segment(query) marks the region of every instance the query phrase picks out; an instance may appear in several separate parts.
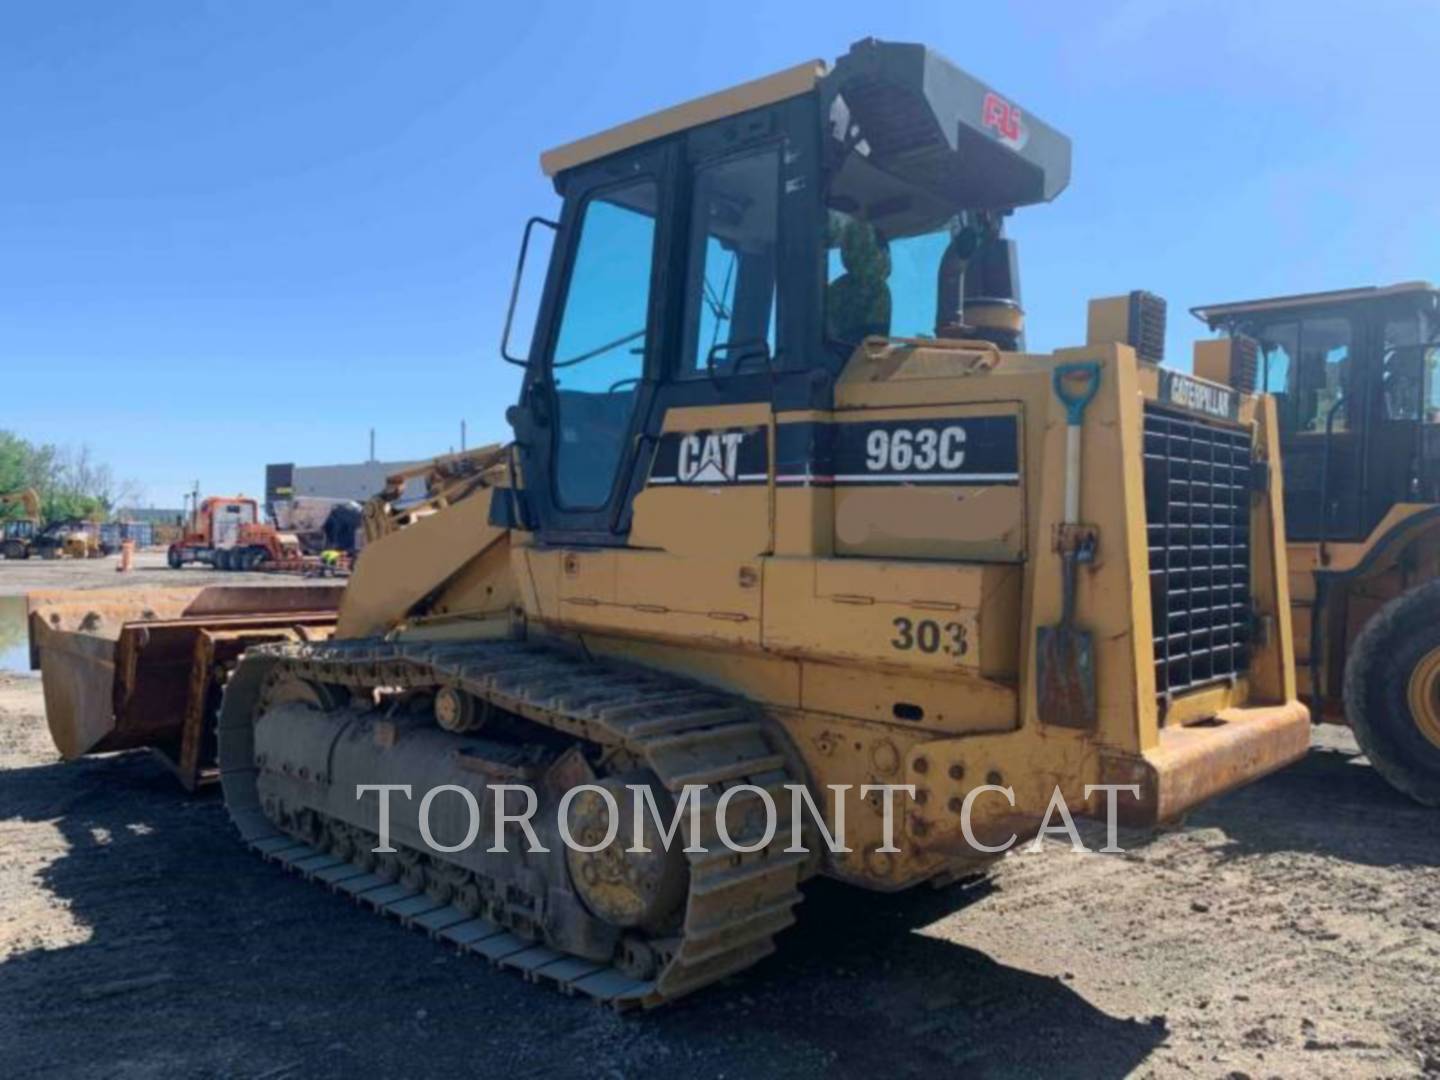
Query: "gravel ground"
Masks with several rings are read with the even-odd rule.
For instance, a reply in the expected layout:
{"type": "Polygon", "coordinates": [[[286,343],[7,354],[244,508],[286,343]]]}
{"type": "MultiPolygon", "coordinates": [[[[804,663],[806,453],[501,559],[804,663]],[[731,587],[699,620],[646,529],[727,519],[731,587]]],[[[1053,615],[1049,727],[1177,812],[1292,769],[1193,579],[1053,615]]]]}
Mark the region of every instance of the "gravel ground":
{"type": "Polygon", "coordinates": [[[31,590],[163,585],[188,586],[210,584],[309,584],[314,582],[297,574],[219,571],[198,565],[190,565],[176,571],[167,567],[165,550],[155,549],[136,552],[133,570],[125,575],[117,572],[118,556],[84,560],[60,559],[0,560],[0,597],[15,597],[31,590]]]}
{"type": "Polygon", "coordinates": [[[1408,803],[1377,779],[1343,730],[1320,729],[1307,760],[1194,813],[1182,829],[1121,833],[1126,855],[1076,855],[1061,847],[1007,857],[988,881],[882,897],[815,881],[777,955],[745,974],[657,1013],[622,1017],[461,957],[256,859],[234,841],[218,797],[184,798],[162,766],[142,752],[59,764],[45,729],[38,679],[0,674],[0,1070],[5,1075],[294,1077],[371,1075],[640,1076],[674,1071],[708,1077],[845,1075],[1118,1076],[1440,1076],[1440,837],[1435,814],[1408,803]]]}

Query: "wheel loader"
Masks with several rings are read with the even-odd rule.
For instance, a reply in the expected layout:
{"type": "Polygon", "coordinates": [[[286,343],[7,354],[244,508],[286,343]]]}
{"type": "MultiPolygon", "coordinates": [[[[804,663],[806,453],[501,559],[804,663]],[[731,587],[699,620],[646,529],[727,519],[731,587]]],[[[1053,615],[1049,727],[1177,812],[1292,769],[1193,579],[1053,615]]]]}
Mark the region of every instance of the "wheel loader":
{"type": "Polygon", "coordinates": [[[19,515],[0,518],[0,558],[22,560],[31,556],[42,519],[40,496],[34,488],[28,488],[20,491],[0,494],[0,511],[7,510],[12,507],[20,507],[19,515]]]}
{"type": "MultiPolygon", "coordinates": [[[[923,46],[863,40],[833,64],[810,62],[559,147],[540,159],[560,198],[559,216],[527,224],[501,354],[524,369],[510,444],[436,461],[422,505],[381,501],[366,508],[367,543],[334,614],[225,659],[149,664],[144,619],[97,619],[89,661],[80,656],[80,600],[31,602],[53,725],[65,732],[81,714],[48,693],[108,657],[130,700],[167,671],[203,703],[208,678],[224,685],[215,733],[224,799],[245,843],[308,878],[530,978],[622,1007],[664,1004],[757,963],[796,917],[802,881],[821,874],[871,890],[896,891],[984,868],[1009,844],[1037,835],[1053,808],[1140,824],[1166,822],[1305,753],[1310,719],[1295,690],[1274,401],[1241,395],[1222,417],[1183,397],[1161,400],[1153,298],[1141,293],[1094,306],[1084,342],[1049,353],[1026,353],[1016,250],[1002,228],[1012,210],[1053,200],[1069,182],[1070,144],[1059,132],[923,46]],[[532,334],[520,345],[515,312],[532,240],[552,237],[532,334]],[[606,793],[639,792],[659,815],[604,834],[606,793]],[[801,791],[814,807],[800,834],[767,828],[766,802],[801,791]],[[120,665],[102,640],[117,634],[130,643],[120,665]],[[679,834],[654,840],[667,815],[679,834]]],[[[122,738],[138,715],[91,715],[90,738],[122,738]]],[[[200,597],[170,620],[194,637],[209,633],[200,597]]]]}
{"type": "Polygon", "coordinates": [[[1376,770],[1395,787],[1425,805],[1440,806],[1440,486],[1440,293],[1425,281],[1205,305],[1192,312],[1222,336],[1196,345],[1196,371],[1206,368],[1212,380],[1275,395],[1283,456],[1290,591],[1297,643],[1299,687],[1317,720],[1348,723],[1376,770]]]}

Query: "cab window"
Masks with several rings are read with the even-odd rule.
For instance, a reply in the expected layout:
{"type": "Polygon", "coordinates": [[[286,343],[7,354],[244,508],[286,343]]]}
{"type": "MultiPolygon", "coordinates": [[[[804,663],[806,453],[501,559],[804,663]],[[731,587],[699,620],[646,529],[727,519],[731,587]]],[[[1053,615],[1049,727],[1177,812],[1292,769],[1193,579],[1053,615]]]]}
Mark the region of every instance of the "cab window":
{"type": "Polygon", "coordinates": [[[897,337],[933,337],[937,323],[937,277],[942,259],[952,240],[949,224],[914,235],[887,237],[879,228],[855,214],[832,207],[828,210],[825,325],[827,340],[845,357],[868,336],[897,337]]]}
{"type": "Polygon", "coordinates": [[[1384,336],[1381,403],[1385,420],[1440,422],[1440,383],[1435,369],[1440,357],[1440,350],[1431,342],[1421,315],[1417,313],[1401,318],[1387,320],[1384,325],[1384,336]]]}
{"type": "Polygon", "coordinates": [[[1255,335],[1262,355],[1262,378],[1266,391],[1275,395],[1282,428],[1287,433],[1324,433],[1328,421],[1331,432],[1344,432],[1351,428],[1347,412],[1352,377],[1352,329],[1349,320],[1340,317],[1319,317],[1300,320],[1286,320],[1261,327],[1255,335]]]}
{"type": "Polygon", "coordinates": [[[681,378],[766,369],[776,352],[778,223],[780,160],[778,148],[701,166],[695,173],[687,302],[686,345],[678,374],[681,378]]]}
{"type": "Polygon", "coordinates": [[[593,196],[585,206],[551,366],[557,412],[554,483],[558,503],[565,508],[597,509],[608,502],[629,437],[629,432],[646,362],[649,303],[658,191],[655,181],[646,178],[593,196]]]}

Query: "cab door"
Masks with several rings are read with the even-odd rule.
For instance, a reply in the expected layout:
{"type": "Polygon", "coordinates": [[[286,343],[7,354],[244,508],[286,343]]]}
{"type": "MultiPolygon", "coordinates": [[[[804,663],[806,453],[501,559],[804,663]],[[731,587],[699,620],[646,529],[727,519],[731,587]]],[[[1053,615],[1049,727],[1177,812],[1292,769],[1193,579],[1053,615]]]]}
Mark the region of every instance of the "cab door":
{"type": "Polygon", "coordinates": [[[1368,385],[1368,353],[1364,323],[1339,310],[1280,317],[1252,329],[1262,354],[1264,388],[1275,397],[1280,422],[1285,478],[1285,506],[1287,533],[1291,539],[1352,539],[1361,533],[1361,474],[1368,385]]]}
{"type": "Polygon", "coordinates": [[[1425,496],[1426,429],[1439,420],[1431,403],[1434,395],[1434,367],[1437,351],[1424,310],[1416,310],[1413,298],[1377,310],[1373,327],[1379,353],[1369,407],[1370,429],[1366,455],[1363,529],[1367,535],[1396,503],[1421,501],[1425,496]]]}
{"type": "Polygon", "coordinates": [[[625,542],[625,510],[646,417],[652,402],[669,319],[665,282],[671,244],[669,208],[676,152],[671,144],[659,144],[581,168],[564,176],[564,204],[557,245],[520,403],[512,414],[535,528],[543,543],[617,546],[625,542]]]}

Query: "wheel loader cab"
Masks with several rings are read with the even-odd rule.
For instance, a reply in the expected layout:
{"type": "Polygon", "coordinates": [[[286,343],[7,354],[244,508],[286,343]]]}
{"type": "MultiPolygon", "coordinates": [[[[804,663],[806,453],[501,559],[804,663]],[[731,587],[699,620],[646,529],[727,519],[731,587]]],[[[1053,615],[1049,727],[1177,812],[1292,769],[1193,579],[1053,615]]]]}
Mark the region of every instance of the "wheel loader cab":
{"type": "Polygon", "coordinates": [[[1423,282],[1380,288],[1357,289],[1199,307],[1194,312],[1213,329],[1223,330],[1230,339],[1255,342],[1258,389],[1276,397],[1285,460],[1287,529],[1292,540],[1361,541],[1399,504],[1436,501],[1440,496],[1440,293],[1423,282]]]}
{"type": "Polygon", "coordinates": [[[1440,574],[1440,292],[1425,282],[1199,306],[1193,313],[1225,336],[1196,345],[1196,370],[1241,388],[1257,383],[1274,397],[1281,426],[1289,566],[1301,689],[1318,717],[1351,724],[1366,755],[1392,784],[1423,802],[1440,806],[1440,685],[1427,672],[1440,671],[1440,638],[1433,615],[1440,574]]]}

